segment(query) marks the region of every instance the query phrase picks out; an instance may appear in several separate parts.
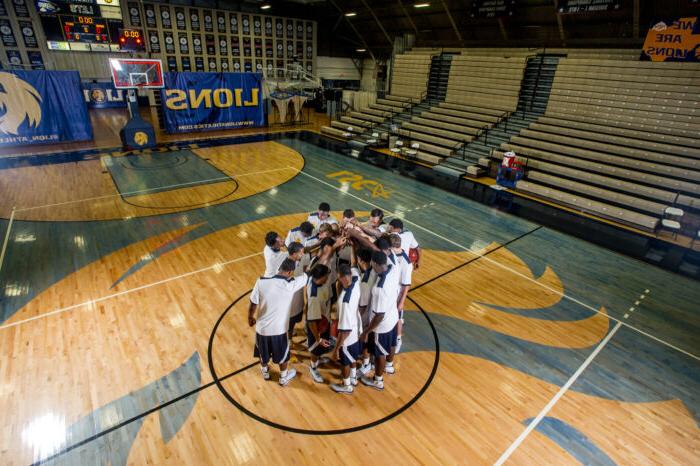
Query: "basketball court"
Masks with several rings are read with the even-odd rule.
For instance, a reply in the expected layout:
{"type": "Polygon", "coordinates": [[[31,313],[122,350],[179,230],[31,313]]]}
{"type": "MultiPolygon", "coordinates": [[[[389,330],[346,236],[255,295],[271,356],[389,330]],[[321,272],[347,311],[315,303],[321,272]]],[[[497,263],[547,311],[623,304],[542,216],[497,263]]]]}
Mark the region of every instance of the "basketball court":
{"type": "MultiPolygon", "coordinates": [[[[558,1],[545,6],[503,1],[397,3],[338,1],[236,2],[235,12],[227,2],[25,2],[0,2],[0,66],[0,413],[0,465],[201,465],[275,464],[696,465],[700,450],[700,149],[700,67],[697,53],[700,22],[685,5],[662,11],[677,19],[658,21],[661,9],[646,3],[558,1]],[[378,259],[414,261],[409,289],[403,314],[403,341],[391,372],[382,373],[381,354],[375,353],[370,376],[342,379],[340,362],[328,359],[318,367],[324,383],[313,379],[312,338],[311,291],[293,335],[264,335],[287,343],[296,377],[287,384],[284,365],[270,364],[271,381],[261,376],[255,322],[248,324],[253,287],[266,271],[266,235],[276,231],[282,238],[320,210],[328,202],[333,217],[342,220],[348,208],[365,227],[380,208],[386,222],[399,218],[421,245],[420,263],[396,250],[378,259]],[[351,395],[337,393],[331,384],[345,384],[351,395]],[[666,45],[664,34],[682,45],[666,45]]],[[[338,334],[338,315],[353,287],[339,280],[342,295],[327,300],[334,345],[338,334]]],[[[301,263],[289,260],[265,278],[304,277],[307,289],[319,287],[309,269],[282,275],[301,263]]],[[[374,300],[392,266],[369,288],[371,317],[383,317],[374,300]]],[[[327,260],[340,270],[342,259],[334,252],[327,260]]],[[[339,228],[331,243],[353,235],[339,228]]],[[[269,301],[256,309],[258,319],[270,309],[269,301]]]]}
{"type": "MultiPolygon", "coordinates": [[[[2,439],[4,464],[26,464],[37,460],[59,464],[186,463],[307,462],[340,455],[348,462],[360,462],[369,456],[390,461],[494,463],[507,456],[512,462],[567,463],[573,458],[586,464],[631,463],[641,455],[656,463],[693,464],[698,447],[698,359],[696,306],[700,291],[692,281],[342,155],[310,134],[239,138],[153,153],[125,154],[102,152],[67,155],[67,161],[5,167],[2,209],[7,240],[2,272],[2,325],[3,381],[2,412],[7,413],[2,439]],[[320,200],[328,201],[335,212],[349,207],[365,215],[376,206],[402,219],[422,243],[426,255],[409,294],[404,348],[384,393],[361,387],[352,397],[339,396],[303,374],[285,389],[263,382],[252,354],[252,335],[245,319],[250,288],[262,271],[261,239],[268,230],[287,231],[304,219],[320,200]],[[70,189],[75,178],[87,181],[77,193],[70,189]],[[21,186],[42,186],[27,197],[21,186]]],[[[302,344],[292,348],[300,365],[308,358],[302,344]]],[[[337,369],[327,368],[323,376],[337,378],[337,369]]]]}

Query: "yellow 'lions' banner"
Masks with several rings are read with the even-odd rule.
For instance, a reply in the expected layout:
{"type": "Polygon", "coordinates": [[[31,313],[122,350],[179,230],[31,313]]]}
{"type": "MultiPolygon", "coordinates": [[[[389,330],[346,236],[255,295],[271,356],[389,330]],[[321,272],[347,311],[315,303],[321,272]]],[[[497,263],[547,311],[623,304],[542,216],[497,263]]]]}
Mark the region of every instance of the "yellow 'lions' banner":
{"type": "Polygon", "coordinates": [[[670,21],[659,21],[649,29],[643,48],[641,59],[655,61],[700,61],[700,25],[697,17],[688,17],[670,21]]]}

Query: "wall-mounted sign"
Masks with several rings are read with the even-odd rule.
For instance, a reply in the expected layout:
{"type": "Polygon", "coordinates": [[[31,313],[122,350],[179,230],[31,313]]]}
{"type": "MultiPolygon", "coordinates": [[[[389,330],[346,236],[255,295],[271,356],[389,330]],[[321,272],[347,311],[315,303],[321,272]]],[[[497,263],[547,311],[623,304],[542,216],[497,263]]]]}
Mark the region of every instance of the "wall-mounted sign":
{"type": "Polygon", "coordinates": [[[132,26],[141,26],[142,24],[139,7],[138,3],[134,2],[128,2],[127,7],[129,15],[129,21],[132,26]]]}
{"type": "Polygon", "coordinates": [[[14,6],[15,14],[18,17],[25,18],[29,18],[30,17],[29,12],[27,6],[26,0],[12,0],[13,6],[14,6]]]}
{"type": "Polygon", "coordinates": [[[150,51],[154,53],[160,53],[161,49],[158,33],[158,32],[154,30],[150,30],[149,32],[148,30],[148,35],[150,51]]]}
{"type": "Polygon", "coordinates": [[[212,11],[210,10],[203,10],[203,14],[204,30],[207,32],[213,32],[213,22],[212,11]]]}
{"type": "Polygon", "coordinates": [[[161,24],[163,28],[170,29],[172,28],[172,20],[170,10],[168,6],[162,5],[160,6],[161,20],[161,24]]]}
{"type": "Polygon", "coordinates": [[[156,13],[154,5],[148,4],[144,4],[145,19],[146,27],[157,28],[156,13]]]}
{"type": "Polygon", "coordinates": [[[200,24],[199,13],[197,9],[190,8],[192,9],[189,10],[190,14],[189,16],[190,20],[190,26],[192,30],[200,31],[200,24]]]}
{"type": "Polygon", "coordinates": [[[201,35],[199,34],[193,34],[193,50],[196,55],[201,55],[203,51],[201,35]]]}
{"type": "Polygon", "coordinates": [[[168,31],[164,31],[164,37],[165,49],[166,53],[175,53],[175,40],[172,32],[168,31]]]}
{"type": "Polygon", "coordinates": [[[179,34],[178,32],[178,37],[179,49],[181,54],[188,54],[189,52],[188,38],[186,33],[180,32],[179,34]]]}
{"type": "Polygon", "coordinates": [[[474,0],[472,4],[471,13],[471,18],[498,18],[512,16],[514,12],[515,4],[515,0],[474,0]]]}
{"type": "Polygon", "coordinates": [[[0,37],[4,46],[9,47],[14,47],[17,45],[16,40],[14,36],[10,21],[7,19],[0,19],[0,37]]]}
{"type": "Polygon", "coordinates": [[[178,7],[174,8],[175,14],[175,20],[176,28],[179,30],[186,30],[186,23],[185,12],[184,8],[178,7]]]}
{"type": "Polygon", "coordinates": [[[18,21],[22,34],[24,43],[27,48],[38,48],[38,44],[36,36],[34,31],[33,26],[31,21],[18,21]]]}
{"type": "Polygon", "coordinates": [[[615,11],[620,9],[622,5],[620,0],[563,0],[559,2],[559,8],[558,12],[561,14],[586,13],[595,13],[600,12],[615,11]]]}

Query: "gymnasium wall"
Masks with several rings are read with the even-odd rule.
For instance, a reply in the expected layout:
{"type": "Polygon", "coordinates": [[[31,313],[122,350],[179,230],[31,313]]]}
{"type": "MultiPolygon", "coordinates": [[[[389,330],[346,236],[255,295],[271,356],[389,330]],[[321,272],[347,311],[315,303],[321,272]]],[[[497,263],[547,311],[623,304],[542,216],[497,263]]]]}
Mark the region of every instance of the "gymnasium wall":
{"type": "MultiPolygon", "coordinates": [[[[224,10],[135,1],[115,0],[112,4],[120,3],[124,27],[137,27],[143,31],[148,52],[134,56],[161,58],[166,70],[193,71],[259,71],[288,66],[295,54],[300,57],[300,64],[308,71],[315,72],[317,49],[317,23],[314,21],[224,10]],[[193,15],[199,20],[193,23],[193,15]],[[205,21],[208,16],[212,22],[205,21]]],[[[79,71],[83,79],[110,79],[107,63],[110,57],[126,57],[121,53],[62,51],[49,50],[34,0],[0,0],[0,35],[6,36],[5,31],[14,39],[0,40],[0,61],[3,69],[69,69],[79,71]],[[24,38],[28,26],[31,37],[24,38]]]]}

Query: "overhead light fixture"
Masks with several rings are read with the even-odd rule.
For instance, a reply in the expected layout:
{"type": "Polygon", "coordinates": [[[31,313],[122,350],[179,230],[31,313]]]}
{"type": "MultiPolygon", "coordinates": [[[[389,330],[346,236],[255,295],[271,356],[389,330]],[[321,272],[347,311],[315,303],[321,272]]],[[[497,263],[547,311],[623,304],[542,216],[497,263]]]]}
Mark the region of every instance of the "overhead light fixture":
{"type": "Polygon", "coordinates": [[[266,10],[271,8],[271,5],[269,4],[264,4],[260,6],[261,11],[262,10],[266,10]]]}
{"type": "Polygon", "coordinates": [[[416,3],[418,4],[414,4],[414,8],[425,8],[430,6],[430,3],[416,3]]]}
{"type": "Polygon", "coordinates": [[[357,50],[356,48],[356,52],[366,52],[366,49],[362,48],[358,48],[357,50]]]}
{"type": "Polygon", "coordinates": [[[349,17],[353,17],[357,15],[357,13],[355,12],[349,12],[344,14],[346,15],[344,16],[349,17]]]}

